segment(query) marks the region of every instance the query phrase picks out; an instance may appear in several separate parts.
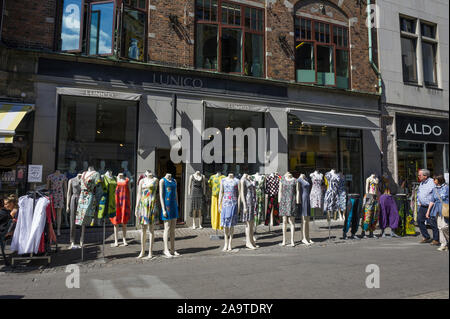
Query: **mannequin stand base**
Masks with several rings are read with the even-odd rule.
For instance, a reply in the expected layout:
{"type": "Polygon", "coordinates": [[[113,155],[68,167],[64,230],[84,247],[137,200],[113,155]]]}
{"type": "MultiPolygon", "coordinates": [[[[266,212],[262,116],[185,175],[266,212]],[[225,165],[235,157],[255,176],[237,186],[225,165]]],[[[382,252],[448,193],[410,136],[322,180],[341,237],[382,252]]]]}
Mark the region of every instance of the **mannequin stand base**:
{"type": "Polygon", "coordinates": [[[223,240],[223,236],[217,235],[210,235],[210,240],[223,240]]]}

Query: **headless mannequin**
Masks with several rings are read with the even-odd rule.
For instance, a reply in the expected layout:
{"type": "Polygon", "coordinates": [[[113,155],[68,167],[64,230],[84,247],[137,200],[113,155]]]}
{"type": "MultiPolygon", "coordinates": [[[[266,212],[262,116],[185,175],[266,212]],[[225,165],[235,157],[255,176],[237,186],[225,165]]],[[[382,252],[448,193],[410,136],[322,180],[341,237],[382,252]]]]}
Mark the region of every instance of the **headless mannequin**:
{"type": "MultiPolygon", "coordinates": [[[[71,213],[70,214],[70,231],[71,237],[70,239],[71,243],[69,249],[80,248],[79,246],[75,245],[75,236],[72,236],[72,234],[75,234],[76,230],[75,219],[76,211],[72,212],[70,208],[72,194],[73,194],[72,180],[69,180],[66,201],[66,211],[71,213]]],[[[77,174],[76,178],[81,182],[81,180],[82,174],[77,174]]],[[[76,210],[76,206],[75,209],[76,210]]]]}
{"type": "MultiPolygon", "coordinates": [[[[281,244],[279,245],[284,246],[286,246],[286,242],[287,224],[289,221],[290,227],[291,238],[291,242],[290,246],[293,247],[295,246],[294,240],[295,226],[295,216],[282,216],[282,220],[283,224],[282,223],[283,240],[281,244]]],[[[283,192],[283,188],[280,181],[280,184],[278,196],[278,202],[281,203],[282,196],[283,192]]],[[[286,181],[290,182],[295,179],[294,178],[291,173],[287,172],[284,177],[285,177],[286,181]]],[[[298,200],[300,195],[298,182],[296,182],[296,202],[298,205],[299,201],[298,200]]]]}
{"type": "MultiPolygon", "coordinates": [[[[253,250],[260,247],[256,245],[256,244],[254,236],[254,225],[255,225],[253,220],[250,220],[245,222],[246,226],[245,225],[246,243],[246,247],[253,250]]],[[[244,173],[240,181],[240,198],[242,202],[243,206],[244,214],[248,214],[248,209],[245,194],[244,195],[245,184],[246,180],[250,180],[250,178],[248,174],[244,173]]]]}
{"type": "MultiPolygon", "coordinates": [[[[194,179],[202,182],[202,186],[203,194],[205,197],[206,187],[206,181],[204,175],[203,175],[198,171],[195,172],[197,173],[192,174],[189,179],[188,194],[189,195],[191,195],[192,188],[191,190],[193,179],[194,179]]],[[[202,211],[200,210],[194,210],[193,213],[193,224],[192,229],[196,229],[196,218],[198,218],[199,222],[199,229],[202,229],[202,211]]]]}
{"type": "MultiPolygon", "coordinates": [[[[168,258],[176,257],[181,255],[175,251],[175,237],[176,219],[172,219],[170,220],[164,220],[164,233],[163,237],[164,245],[164,255],[168,258]],[[168,244],[168,240],[170,234],[170,242],[171,248],[169,251],[168,244]]],[[[168,216],[166,210],[164,198],[163,196],[164,192],[163,192],[165,185],[164,179],[161,179],[159,183],[160,188],[160,202],[164,217],[167,218],[168,216]]],[[[165,176],[166,179],[170,181],[172,180],[172,176],[169,172],[165,176]]],[[[176,200],[178,204],[178,199],[176,194],[176,200]]]]}
{"type": "MultiPolygon", "coordinates": [[[[327,221],[330,222],[331,220],[331,213],[333,213],[332,211],[328,211],[326,212],[327,214],[327,221]]],[[[333,176],[335,176],[333,177],[337,176],[335,169],[331,169],[329,173],[333,176]]],[[[336,219],[336,215],[335,214],[335,218],[333,219],[336,219]]],[[[334,213],[336,214],[336,211],[334,213]]],[[[329,181],[328,182],[329,184],[329,181]]]]}
{"type": "MultiPolygon", "coordinates": [[[[87,170],[83,173],[82,178],[87,179],[85,180],[89,179],[85,177],[89,177],[95,174],[96,172],[94,167],[93,166],[89,166],[87,170]]],[[[79,247],[81,248],[83,247],[85,230],[85,225],[82,225],[81,228],[80,243],[79,247]]]]}
{"type": "MultiPolygon", "coordinates": [[[[366,180],[365,188],[366,194],[377,195],[379,180],[373,172],[366,180]],[[371,183],[373,185],[375,185],[375,187],[370,187],[371,183]]],[[[361,237],[365,238],[369,238],[366,235],[364,229],[361,234],[361,237]]],[[[378,237],[373,236],[373,231],[370,231],[369,234],[370,237],[376,238],[378,237]]]]}
{"type": "MultiPolygon", "coordinates": [[[[223,251],[232,251],[232,242],[234,230],[234,226],[228,227],[224,226],[224,239],[225,243],[224,246],[223,251]]],[[[219,203],[219,210],[221,214],[222,208],[222,204],[223,196],[224,192],[222,183],[220,184],[219,203]]],[[[234,175],[235,174],[231,173],[225,178],[230,181],[234,179],[234,175]]],[[[240,187],[241,189],[240,182],[238,185],[238,193],[241,194],[241,192],[240,187]]],[[[239,197],[238,200],[238,204],[240,200],[240,198],[239,197]]],[[[239,210],[239,207],[237,211],[236,214],[239,210]]]]}
{"type": "MultiPolygon", "coordinates": [[[[314,243],[310,238],[309,235],[309,225],[310,217],[308,216],[302,216],[302,243],[304,243],[306,245],[310,245],[314,243]]],[[[298,204],[302,203],[302,199],[300,195],[300,193],[298,190],[297,195],[297,202],[298,204]]],[[[303,173],[302,175],[301,173],[300,178],[306,181],[306,177],[303,173]]]]}
{"type": "MultiPolygon", "coordinates": [[[[264,176],[257,172],[253,175],[255,180],[255,181],[260,182],[264,176]]],[[[263,212],[264,214],[267,210],[267,196],[264,196],[264,208],[263,212]]],[[[264,180],[264,184],[262,189],[264,190],[266,186],[264,180]]],[[[255,231],[254,231],[256,234],[257,226],[259,225],[255,225],[255,231]]],[[[256,241],[255,237],[254,239],[254,243],[256,241]]]]}
{"type": "MultiPolygon", "coordinates": [[[[136,258],[143,258],[145,254],[146,241],[147,229],[149,229],[150,236],[149,237],[149,251],[148,256],[143,259],[152,259],[153,257],[154,235],[154,224],[144,225],[143,223],[141,231],[141,250],[140,255],[136,258]]],[[[139,217],[138,212],[138,208],[140,203],[142,190],[143,185],[150,185],[159,181],[153,174],[153,173],[148,170],[145,172],[145,176],[139,183],[137,193],[136,203],[136,207],[135,212],[137,222],[139,217]]]]}
{"type": "MultiPolygon", "coordinates": [[[[61,221],[62,215],[62,208],[58,208],[56,209],[57,215],[57,236],[60,236],[61,221]]],[[[63,184],[63,194],[67,194],[68,185],[66,180],[63,184]]],[[[57,169],[54,173],[54,175],[59,176],[61,175],[61,172],[58,170],[57,169]]],[[[47,181],[47,189],[51,189],[51,182],[49,181],[47,181]]],[[[65,216],[66,224],[67,222],[67,216],[65,216]]]]}
{"type": "MultiPolygon", "coordinates": [[[[119,247],[118,240],[118,233],[119,225],[114,225],[114,236],[115,240],[113,244],[111,244],[111,247],[119,247]]],[[[122,230],[123,244],[119,246],[128,246],[128,244],[126,240],[126,236],[127,228],[126,224],[122,224],[122,230]]],[[[122,173],[119,173],[117,177],[117,181],[125,181],[126,176],[122,173]]],[[[111,176],[106,175],[110,173],[110,171],[109,170],[105,175],[111,178],[111,176]]],[[[130,193],[131,195],[131,191],[130,189],[130,193]]],[[[130,187],[129,184],[128,187],[130,187]]]]}
{"type": "MultiPolygon", "coordinates": [[[[319,171],[315,170],[314,172],[310,174],[310,178],[313,179],[317,179],[322,181],[322,186],[323,184],[323,174],[319,173],[319,171]]],[[[323,206],[321,206],[322,208],[317,208],[319,207],[313,208],[312,209],[314,214],[313,217],[317,216],[316,215],[316,210],[318,210],[320,211],[320,215],[323,215],[322,210],[323,208],[323,206]]],[[[323,201],[323,191],[321,188],[321,197],[323,201]]],[[[323,203],[321,204],[323,205],[323,203]]]]}
{"type": "MultiPolygon", "coordinates": [[[[272,206],[272,209],[270,213],[270,221],[269,225],[272,226],[273,226],[273,213],[275,208],[276,207],[272,206]]],[[[265,201],[266,205],[265,205],[267,208],[268,199],[269,195],[267,193],[265,196],[265,201]]],[[[278,172],[274,172],[276,173],[271,173],[270,175],[271,177],[279,175],[278,172]]]]}

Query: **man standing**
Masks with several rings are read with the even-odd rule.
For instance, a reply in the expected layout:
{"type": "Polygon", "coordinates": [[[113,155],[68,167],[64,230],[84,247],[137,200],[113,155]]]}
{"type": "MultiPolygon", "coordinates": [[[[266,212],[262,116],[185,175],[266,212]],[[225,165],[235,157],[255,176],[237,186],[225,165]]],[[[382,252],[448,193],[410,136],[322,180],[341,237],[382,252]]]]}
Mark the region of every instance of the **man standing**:
{"type": "MultiPolygon", "coordinates": [[[[421,169],[418,174],[418,178],[420,182],[417,195],[418,211],[418,224],[423,238],[419,243],[427,243],[431,242],[431,239],[425,224],[428,207],[432,199],[435,186],[434,182],[432,178],[430,178],[430,171],[426,169],[421,169]]],[[[439,238],[433,238],[433,243],[439,243],[439,238]]]]}

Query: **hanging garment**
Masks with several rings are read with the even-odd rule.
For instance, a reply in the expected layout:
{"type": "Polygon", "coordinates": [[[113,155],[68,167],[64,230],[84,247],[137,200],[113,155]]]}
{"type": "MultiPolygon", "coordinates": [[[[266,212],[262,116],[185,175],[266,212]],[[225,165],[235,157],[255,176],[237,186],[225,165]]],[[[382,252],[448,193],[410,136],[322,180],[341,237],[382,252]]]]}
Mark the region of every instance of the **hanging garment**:
{"type": "Polygon", "coordinates": [[[56,173],[52,174],[47,177],[47,181],[50,182],[50,189],[51,189],[54,200],[54,208],[58,209],[59,208],[64,208],[64,195],[63,186],[66,181],[67,183],[67,177],[63,174],[54,174],[56,173]]]}
{"type": "Polygon", "coordinates": [[[233,179],[224,178],[222,181],[223,195],[222,201],[221,218],[221,227],[231,227],[236,225],[238,220],[238,209],[239,187],[238,189],[239,180],[235,178],[233,179]]]}
{"type": "Polygon", "coordinates": [[[103,193],[99,203],[98,217],[99,219],[106,218],[112,218],[116,216],[116,200],[115,195],[117,187],[117,182],[115,178],[104,175],[102,181],[102,189],[103,193]]]}
{"type": "Polygon", "coordinates": [[[17,222],[15,230],[13,236],[11,244],[11,251],[16,251],[20,254],[24,254],[27,241],[30,235],[30,232],[33,219],[33,198],[26,196],[20,197],[18,202],[19,208],[19,213],[17,217],[17,222]]]}
{"type": "Polygon", "coordinates": [[[260,180],[254,178],[255,182],[256,200],[256,212],[255,221],[256,225],[258,225],[264,220],[265,208],[265,197],[264,193],[265,189],[265,182],[266,178],[264,175],[260,175],[260,180]]]}
{"type": "Polygon", "coordinates": [[[302,216],[310,216],[310,193],[311,185],[306,179],[300,178],[299,177],[298,181],[301,185],[300,191],[301,193],[301,212],[302,216]]]}
{"type": "Polygon", "coordinates": [[[81,181],[76,176],[69,181],[69,183],[71,186],[72,193],[70,199],[69,205],[70,213],[70,241],[73,243],[75,240],[76,227],[75,222],[75,218],[79,200],[81,192],[81,181]]]}
{"type": "Polygon", "coordinates": [[[90,225],[96,211],[98,203],[97,200],[97,193],[102,191],[101,184],[101,175],[97,172],[84,172],[81,178],[81,191],[78,203],[77,213],[75,221],[76,225],[85,226],[90,225]]]}
{"type": "Polygon", "coordinates": [[[56,243],[57,241],[56,235],[54,231],[52,223],[53,223],[52,217],[53,205],[52,201],[50,199],[50,203],[47,205],[46,210],[46,221],[44,229],[44,231],[42,234],[39,246],[38,252],[40,253],[44,253],[46,249],[46,243],[56,243]]]}
{"type": "Polygon", "coordinates": [[[351,233],[353,237],[356,233],[358,229],[359,215],[359,208],[360,196],[358,195],[349,195],[348,198],[345,214],[344,228],[343,229],[344,237],[345,237],[347,233],[351,228],[351,233]]]}
{"type": "Polygon", "coordinates": [[[121,224],[126,225],[130,217],[130,198],[129,179],[127,178],[124,180],[118,180],[115,194],[116,210],[116,216],[109,219],[113,225],[117,225],[121,224]]]}
{"type": "Polygon", "coordinates": [[[364,214],[361,227],[362,227],[363,231],[368,231],[372,232],[376,229],[376,225],[378,221],[379,215],[379,203],[376,195],[372,194],[368,193],[370,194],[366,194],[364,208],[364,214]]]}
{"type": "Polygon", "coordinates": [[[283,177],[281,181],[281,196],[279,208],[279,215],[282,216],[292,217],[295,216],[296,210],[296,179],[294,178],[290,181],[283,177]]]}
{"type": "Polygon", "coordinates": [[[397,205],[394,199],[390,194],[384,194],[380,196],[379,202],[380,206],[380,211],[379,224],[381,229],[383,230],[388,227],[394,230],[398,228],[399,220],[399,215],[397,205]]]}
{"type": "Polygon", "coordinates": [[[208,181],[208,182],[211,192],[211,221],[212,229],[216,230],[220,229],[224,229],[223,228],[220,224],[219,202],[218,197],[220,192],[220,188],[221,180],[226,177],[222,175],[219,176],[215,175],[211,175],[208,181]]]}
{"type": "Polygon", "coordinates": [[[322,174],[313,174],[311,178],[312,184],[311,192],[310,193],[310,202],[311,208],[322,208],[323,196],[322,183],[323,185],[323,178],[322,174]]]}
{"type": "Polygon", "coordinates": [[[339,175],[338,190],[338,209],[343,212],[345,212],[347,204],[347,195],[345,187],[345,177],[339,175]]]}
{"type": "Polygon", "coordinates": [[[172,178],[170,181],[163,177],[164,182],[164,186],[162,190],[162,195],[164,199],[164,204],[167,215],[165,218],[163,212],[162,208],[160,218],[161,220],[165,221],[178,218],[178,206],[176,198],[177,186],[176,180],[172,178]]]}
{"type": "Polygon", "coordinates": [[[202,211],[203,209],[203,178],[200,180],[198,180],[194,177],[192,177],[190,194],[191,208],[190,213],[190,217],[193,217],[193,211],[202,211]]]}
{"type": "MultiPolygon", "coordinates": [[[[35,208],[33,214],[33,216],[28,238],[26,238],[23,248],[24,249],[22,253],[38,253],[39,246],[44,229],[46,221],[46,209],[50,202],[47,198],[42,197],[37,199],[35,203],[35,208]]],[[[21,254],[20,250],[18,254],[21,254]]]]}
{"type": "Polygon", "coordinates": [[[328,186],[324,199],[324,211],[328,211],[333,212],[338,210],[338,190],[340,177],[336,174],[332,174],[331,172],[326,173],[326,178],[328,182],[328,186]]]}
{"type": "Polygon", "coordinates": [[[150,225],[154,224],[154,220],[157,213],[157,193],[158,183],[157,178],[153,180],[144,180],[141,187],[141,194],[137,212],[140,225],[150,225]]]}
{"type": "Polygon", "coordinates": [[[256,185],[255,181],[251,180],[245,179],[243,184],[244,188],[244,199],[246,203],[247,208],[247,212],[246,214],[244,210],[242,206],[243,213],[242,211],[242,220],[243,222],[252,221],[254,220],[257,214],[257,210],[256,189],[256,185]]]}

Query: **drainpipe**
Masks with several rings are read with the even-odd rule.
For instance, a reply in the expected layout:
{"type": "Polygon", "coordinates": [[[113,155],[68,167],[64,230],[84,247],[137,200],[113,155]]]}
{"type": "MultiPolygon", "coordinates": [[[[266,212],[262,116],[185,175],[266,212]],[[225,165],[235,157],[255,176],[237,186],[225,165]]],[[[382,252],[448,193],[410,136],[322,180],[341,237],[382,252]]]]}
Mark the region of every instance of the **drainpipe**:
{"type": "Polygon", "coordinates": [[[371,11],[370,10],[371,4],[371,0],[367,0],[367,7],[366,12],[367,10],[368,24],[368,32],[369,58],[369,62],[373,69],[377,75],[378,79],[378,92],[381,96],[382,92],[382,87],[381,82],[382,84],[381,78],[381,74],[379,70],[375,64],[373,60],[372,43],[372,28],[370,16],[371,11]]]}
{"type": "Polygon", "coordinates": [[[2,16],[0,18],[0,42],[2,42],[3,23],[3,18],[6,7],[6,0],[4,0],[2,4],[1,13],[2,11],[2,16]]]}

